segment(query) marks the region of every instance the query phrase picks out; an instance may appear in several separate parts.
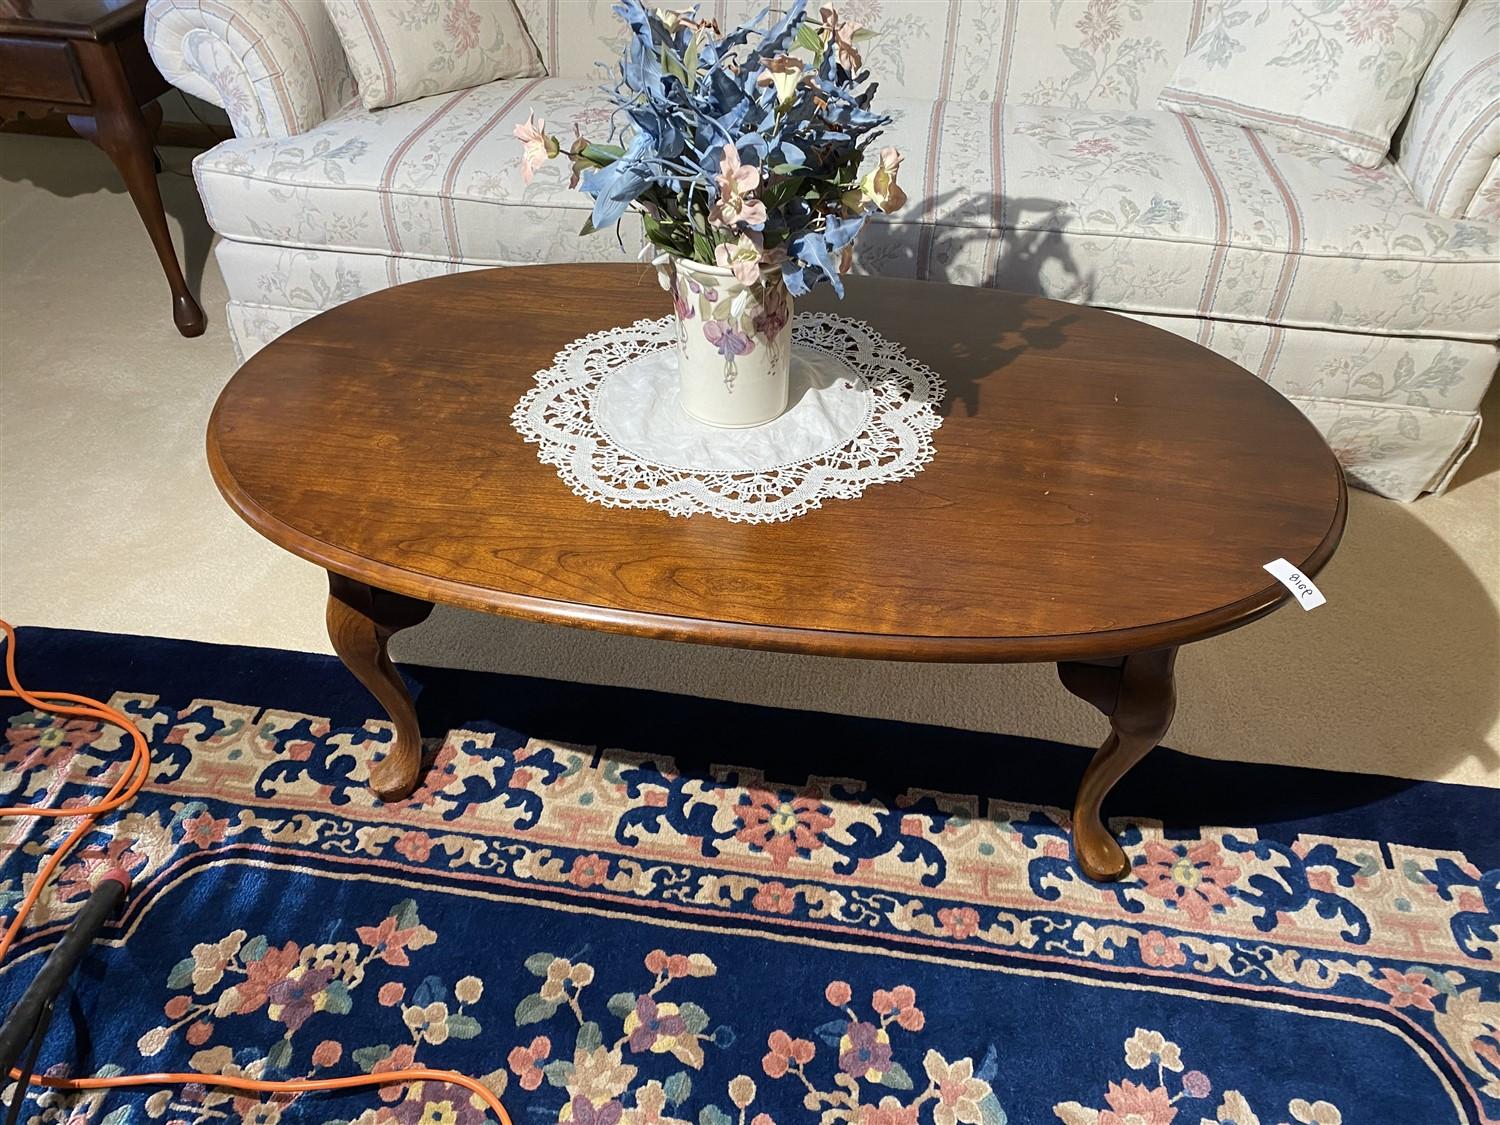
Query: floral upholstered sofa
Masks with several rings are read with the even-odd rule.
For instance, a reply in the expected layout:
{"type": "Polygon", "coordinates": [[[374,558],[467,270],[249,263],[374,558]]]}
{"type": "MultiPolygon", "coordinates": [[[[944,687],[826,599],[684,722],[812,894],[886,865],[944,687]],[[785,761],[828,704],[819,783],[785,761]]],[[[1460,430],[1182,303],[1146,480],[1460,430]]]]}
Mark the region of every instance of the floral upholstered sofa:
{"type": "MultiPolygon", "coordinates": [[[[1368,169],[1299,142],[1155,109],[1158,94],[1220,0],[845,0],[840,12],[879,31],[864,52],[895,122],[885,142],[903,149],[908,206],[865,230],[856,267],[867,272],[1009,288],[1112,309],[1200,341],[1275,385],[1319,425],[1356,483],[1401,500],[1442,489],[1479,434],[1478,406],[1496,367],[1500,317],[1500,0],[1468,0],[1417,85],[1415,102],[1386,161],[1368,169]]],[[[462,268],[633,256],[640,236],[579,238],[590,200],[568,187],[566,166],[550,165],[524,184],[513,129],[529,112],[606,134],[605,60],[618,58],[621,27],[606,0],[519,0],[518,7],[547,71],[542,77],[501,81],[372,111],[361,108],[340,42],[319,0],[151,0],[147,29],[152,56],[172,82],[227,109],[237,136],[196,159],[195,172],[231,297],[227,318],[242,357],[316,312],[385,286],[462,268]]],[[[705,0],[701,10],[726,25],[754,14],[760,0],[705,0]]],[[[1348,20],[1328,34],[1380,36],[1383,28],[1348,20]]]]}

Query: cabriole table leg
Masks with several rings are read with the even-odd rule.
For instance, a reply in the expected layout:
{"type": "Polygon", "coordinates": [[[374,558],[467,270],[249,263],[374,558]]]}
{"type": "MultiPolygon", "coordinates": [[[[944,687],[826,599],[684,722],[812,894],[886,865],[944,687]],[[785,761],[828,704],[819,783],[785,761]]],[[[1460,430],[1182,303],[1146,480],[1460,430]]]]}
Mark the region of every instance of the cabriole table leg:
{"type": "Polygon", "coordinates": [[[70,115],[68,119],[75,131],[101,148],[121,175],[157,253],[172,296],[173,320],[181,336],[198,337],[205,331],[205,316],[187,286],[173,245],[158,185],[153,146],[162,111],[156,102],[140,107],[116,46],[78,40],[71,45],[83,64],[95,102],[90,115],[70,115]]]}
{"type": "Polygon", "coordinates": [[[370,789],[383,800],[392,801],[407,798],[417,784],[421,761],[421,735],[410,694],[387,654],[387,644],[393,633],[420,623],[431,613],[433,603],[395,594],[329,571],[330,596],[327,605],[327,627],[333,647],[344,664],[377,699],[395,727],[394,738],[385,756],[370,770],[370,789]]]}
{"type": "Polygon", "coordinates": [[[1069,691],[1097,708],[1110,719],[1111,733],[1090,762],[1077,791],[1073,813],[1073,843],[1080,866],[1090,878],[1102,881],[1119,880],[1130,871],[1127,856],[1102,822],[1101,803],[1113,786],[1163,738],[1173,718],[1176,699],[1173,672],[1177,650],[1173,648],[1106,661],[1058,663],[1059,678],[1069,691]]]}

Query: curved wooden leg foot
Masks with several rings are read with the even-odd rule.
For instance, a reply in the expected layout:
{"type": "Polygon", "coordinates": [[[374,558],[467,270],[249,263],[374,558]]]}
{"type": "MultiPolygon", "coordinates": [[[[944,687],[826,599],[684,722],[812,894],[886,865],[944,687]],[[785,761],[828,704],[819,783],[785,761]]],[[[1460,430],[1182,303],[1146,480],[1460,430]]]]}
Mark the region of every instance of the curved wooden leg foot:
{"type": "Polygon", "coordinates": [[[1129,873],[1128,858],[1104,824],[1101,812],[1102,801],[1117,782],[1163,738],[1172,720],[1176,701],[1173,671],[1177,649],[1132,655],[1113,662],[1090,663],[1072,662],[1059,664],[1059,675],[1066,689],[1100,709],[1110,719],[1111,733],[1090,762],[1078,789],[1073,810],[1073,843],[1080,867],[1092,880],[1115,881],[1129,873]]]}
{"type": "Polygon", "coordinates": [[[335,651],[345,665],[380,703],[395,727],[394,739],[384,757],[370,769],[370,789],[383,800],[394,801],[408,797],[417,784],[421,763],[421,736],[411,697],[387,653],[388,639],[396,632],[419,623],[431,612],[432,603],[394,594],[329,571],[330,594],[327,606],[327,628],[335,651]]]}
{"type": "Polygon", "coordinates": [[[174,249],[156,177],[159,167],[153,143],[163,112],[156,102],[138,107],[118,58],[112,51],[101,51],[94,43],[80,48],[89,61],[91,85],[100,101],[93,116],[70,115],[68,119],[75,132],[96,144],[110,158],[124,181],[156,251],[171,293],[174,324],[181,335],[192,338],[203,334],[206,322],[200,306],[189,290],[174,249]]]}

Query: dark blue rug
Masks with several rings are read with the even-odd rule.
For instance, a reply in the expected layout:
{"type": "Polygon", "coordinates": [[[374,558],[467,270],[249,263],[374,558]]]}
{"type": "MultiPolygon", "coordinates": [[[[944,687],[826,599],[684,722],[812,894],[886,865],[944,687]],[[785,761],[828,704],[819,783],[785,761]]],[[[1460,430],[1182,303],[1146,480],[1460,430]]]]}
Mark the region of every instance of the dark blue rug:
{"type": "MultiPolygon", "coordinates": [[[[335,660],[308,655],[33,628],[21,632],[21,673],[29,687],[87,692],[134,714],[154,745],[156,774],[137,802],[68,862],[0,980],[0,1005],[12,1003],[103,867],[124,864],[136,881],[126,912],[79,972],[42,1053],[43,1066],[74,1073],[193,1069],[276,1077],[331,1076],[417,1064],[464,1070],[500,1091],[517,1123],[592,1125],[994,1125],[1062,1120],[1070,1125],[1479,1122],[1500,1113],[1500,800],[1486,789],[1194,759],[1159,749],[1123,783],[1109,804],[1137,874],[1110,887],[1082,879],[1070,857],[1065,812],[1089,751],[1027,740],[488,675],[407,667],[434,765],[411,801],[383,806],[363,788],[368,754],[390,735],[376,707],[335,660]]],[[[201,1089],[33,1101],[21,1120],[189,1125],[479,1125],[485,1114],[461,1091],[430,1083],[407,1089],[258,1101],[201,1089]]],[[[118,733],[10,708],[0,790],[9,802],[63,800],[97,791],[120,758],[118,733]]],[[[7,823],[0,911],[12,909],[58,827],[7,823]]]]}

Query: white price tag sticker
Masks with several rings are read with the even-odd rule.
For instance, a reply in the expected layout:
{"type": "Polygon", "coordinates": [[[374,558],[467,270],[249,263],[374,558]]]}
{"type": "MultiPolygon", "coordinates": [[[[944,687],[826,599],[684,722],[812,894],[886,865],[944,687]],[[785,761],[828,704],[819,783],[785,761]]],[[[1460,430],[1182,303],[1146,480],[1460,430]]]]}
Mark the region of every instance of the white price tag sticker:
{"type": "Polygon", "coordinates": [[[1326,603],[1326,599],[1312,581],[1286,560],[1280,558],[1264,565],[1264,569],[1272,575],[1290,591],[1304,610],[1311,610],[1326,603]]]}

